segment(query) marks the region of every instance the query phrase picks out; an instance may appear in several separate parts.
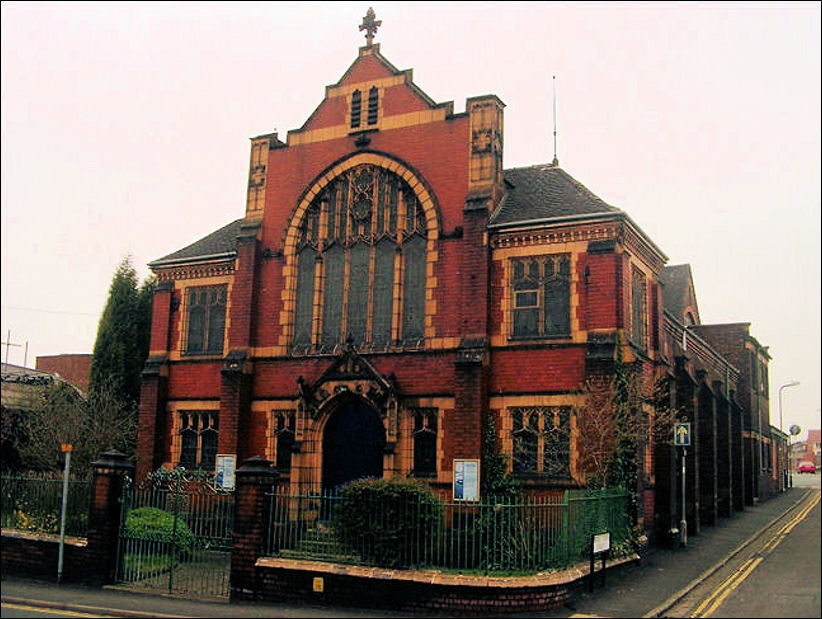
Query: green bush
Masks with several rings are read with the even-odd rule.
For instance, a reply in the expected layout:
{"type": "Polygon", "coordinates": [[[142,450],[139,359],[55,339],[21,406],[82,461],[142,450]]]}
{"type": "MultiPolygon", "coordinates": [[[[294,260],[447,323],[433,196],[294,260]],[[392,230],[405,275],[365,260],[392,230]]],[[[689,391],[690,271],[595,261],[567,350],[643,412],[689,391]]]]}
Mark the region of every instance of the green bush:
{"type": "Polygon", "coordinates": [[[127,517],[125,525],[127,535],[132,538],[161,543],[170,550],[173,542],[178,556],[183,557],[188,555],[195,541],[195,536],[183,520],[178,518],[175,532],[174,527],[174,515],[168,512],[154,507],[142,507],[130,511],[127,517]]]}
{"type": "Polygon", "coordinates": [[[424,484],[409,480],[382,480],[367,479],[352,482],[341,489],[339,500],[334,512],[333,527],[340,541],[359,554],[362,561],[384,567],[407,567],[424,565],[436,556],[441,528],[443,509],[442,504],[424,484]]]}

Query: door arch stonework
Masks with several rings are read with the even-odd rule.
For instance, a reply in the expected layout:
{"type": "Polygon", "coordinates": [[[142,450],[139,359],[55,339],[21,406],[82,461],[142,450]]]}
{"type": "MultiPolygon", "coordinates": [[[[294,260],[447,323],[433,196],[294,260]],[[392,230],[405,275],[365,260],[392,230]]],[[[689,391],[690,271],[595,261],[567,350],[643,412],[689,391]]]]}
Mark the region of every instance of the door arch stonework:
{"type": "Polygon", "coordinates": [[[360,397],[344,397],[329,414],[322,430],[322,489],[333,490],[348,482],[365,477],[382,478],[384,467],[384,454],[386,442],[386,433],[382,420],[376,411],[360,397]]]}

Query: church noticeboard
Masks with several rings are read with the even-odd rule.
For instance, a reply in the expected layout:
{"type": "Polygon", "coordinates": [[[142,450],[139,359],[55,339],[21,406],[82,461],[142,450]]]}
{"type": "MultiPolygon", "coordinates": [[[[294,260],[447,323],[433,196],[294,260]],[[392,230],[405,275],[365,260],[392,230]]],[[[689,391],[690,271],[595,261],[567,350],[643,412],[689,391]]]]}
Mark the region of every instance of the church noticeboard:
{"type": "Polygon", "coordinates": [[[215,485],[218,489],[233,490],[235,482],[235,467],[236,457],[233,455],[219,454],[216,457],[216,472],[215,485]]]}
{"type": "Polygon", "coordinates": [[[468,460],[459,460],[455,459],[453,471],[453,497],[455,501],[479,501],[479,468],[480,464],[478,459],[468,460]]]}

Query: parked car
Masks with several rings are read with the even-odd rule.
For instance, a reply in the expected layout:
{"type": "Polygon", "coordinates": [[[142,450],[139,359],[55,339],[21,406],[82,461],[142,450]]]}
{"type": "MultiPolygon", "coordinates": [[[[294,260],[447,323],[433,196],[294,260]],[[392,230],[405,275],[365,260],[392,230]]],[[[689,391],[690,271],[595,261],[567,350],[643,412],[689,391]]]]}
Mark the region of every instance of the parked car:
{"type": "Polygon", "coordinates": [[[816,471],[816,466],[814,462],[808,461],[803,461],[798,465],[797,469],[797,473],[809,473],[814,474],[816,471]]]}

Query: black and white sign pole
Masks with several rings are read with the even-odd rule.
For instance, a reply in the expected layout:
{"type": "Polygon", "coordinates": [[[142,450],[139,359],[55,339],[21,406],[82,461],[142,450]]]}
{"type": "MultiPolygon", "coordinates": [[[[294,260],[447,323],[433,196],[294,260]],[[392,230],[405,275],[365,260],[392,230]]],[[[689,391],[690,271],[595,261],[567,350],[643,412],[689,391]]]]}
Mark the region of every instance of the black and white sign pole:
{"type": "Polygon", "coordinates": [[[680,525],[680,547],[686,546],[687,542],[686,496],[686,464],[687,448],[691,443],[691,426],[690,422],[683,422],[674,424],[674,445],[682,448],[681,490],[682,496],[682,509],[680,525]]]}

